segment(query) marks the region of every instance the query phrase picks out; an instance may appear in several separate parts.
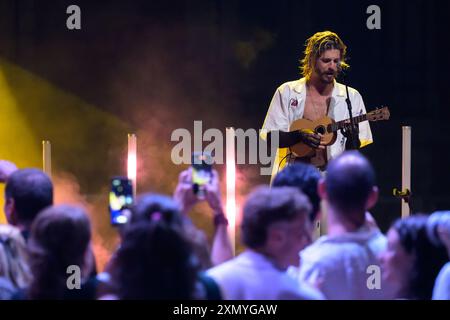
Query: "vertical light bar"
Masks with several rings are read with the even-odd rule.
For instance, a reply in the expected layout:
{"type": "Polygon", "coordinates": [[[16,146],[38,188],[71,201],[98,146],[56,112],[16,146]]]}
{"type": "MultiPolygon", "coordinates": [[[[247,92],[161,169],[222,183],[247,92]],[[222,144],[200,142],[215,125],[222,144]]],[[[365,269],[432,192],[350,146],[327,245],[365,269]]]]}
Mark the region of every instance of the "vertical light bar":
{"type": "Polygon", "coordinates": [[[51,165],[51,145],[50,141],[46,140],[44,140],[43,142],[42,140],[42,144],[43,150],[42,148],[43,158],[43,170],[50,178],[51,176],[51,170],[52,172],[51,165]]]}
{"type": "Polygon", "coordinates": [[[127,174],[128,178],[132,181],[134,199],[136,197],[137,191],[137,139],[135,134],[128,134],[128,148],[127,169],[127,174]]]}
{"type": "Polygon", "coordinates": [[[236,241],[235,237],[236,233],[236,198],[235,191],[236,181],[235,148],[235,131],[233,127],[229,127],[231,128],[226,128],[226,212],[227,218],[229,222],[229,228],[228,230],[233,250],[233,254],[235,255],[236,249],[236,241]]]}
{"type": "MultiPolygon", "coordinates": [[[[402,192],[406,192],[407,190],[411,191],[411,126],[403,126],[402,129],[402,192]]],[[[410,209],[408,204],[402,198],[401,207],[401,212],[402,218],[410,216],[410,209]]]]}

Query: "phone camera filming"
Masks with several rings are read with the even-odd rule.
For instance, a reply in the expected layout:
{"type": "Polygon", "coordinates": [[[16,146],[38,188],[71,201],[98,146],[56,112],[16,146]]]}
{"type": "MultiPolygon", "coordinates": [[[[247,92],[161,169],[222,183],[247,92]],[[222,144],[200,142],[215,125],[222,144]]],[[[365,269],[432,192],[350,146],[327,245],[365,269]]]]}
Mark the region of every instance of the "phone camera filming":
{"type": "Polygon", "coordinates": [[[211,181],[212,173],[212,156],[208,153],[194,152],[192,155],[192,185],[194,194],[200,199],[204,199],[205,195],[205,186],[211,181]]]}
{"type": "Polygon", "coordinates": [[[109,207],[111,222],[112,225],[119,225],[126,224],[130,217],[130,208],[133,202],[133,198],[132,183],[130,179],[123,177],[116,177],[111,180],[111,189],[109,195],[109,207]]]}

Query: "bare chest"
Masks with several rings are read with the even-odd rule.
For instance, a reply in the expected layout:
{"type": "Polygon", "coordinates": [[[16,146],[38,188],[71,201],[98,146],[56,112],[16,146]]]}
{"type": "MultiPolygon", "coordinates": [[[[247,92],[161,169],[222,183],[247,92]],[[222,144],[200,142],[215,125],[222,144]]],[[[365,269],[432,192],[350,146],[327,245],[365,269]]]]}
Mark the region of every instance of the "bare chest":
{"type": "Polygon", "coordinates": [[[314,121],[322,118],[326,116],[327,115],[328,107],[330,101],[330,97],[312,97],[308,95],[306,98],[303,118],[308,119],[314,121]]]}

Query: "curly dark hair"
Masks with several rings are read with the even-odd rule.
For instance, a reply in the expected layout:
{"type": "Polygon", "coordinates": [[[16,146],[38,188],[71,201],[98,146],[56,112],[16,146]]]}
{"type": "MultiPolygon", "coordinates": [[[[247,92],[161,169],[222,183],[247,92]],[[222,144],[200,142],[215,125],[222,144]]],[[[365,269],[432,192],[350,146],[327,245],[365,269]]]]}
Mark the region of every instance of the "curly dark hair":
{"type": "Polygon", "coordinates": [[[392,226],[398,234],[402,246],[408,254],[414,255],[414,264],[412,273],[409,278],[408,295],[406,298],[410,299],[429,300],[432,298],[432,293],[436,277],[444,265],[448,260],[447,251],[442,243],[433,243],[427,233],[427,224],[428,216],[420,214],[403,219],[399,219],[392,226]]]}

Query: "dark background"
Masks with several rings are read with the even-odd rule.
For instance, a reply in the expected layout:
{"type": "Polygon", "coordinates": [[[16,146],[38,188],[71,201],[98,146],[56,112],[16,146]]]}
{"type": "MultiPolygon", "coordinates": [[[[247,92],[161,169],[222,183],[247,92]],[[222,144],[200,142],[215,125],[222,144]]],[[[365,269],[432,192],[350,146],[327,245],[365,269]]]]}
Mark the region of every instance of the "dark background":
{"type": "MultiPolygon", "coordinates": [[[[450,161],[448,123],[450,104],[448,90],[450,72],[449,35],[450,1],[407,1],[247,1],[225,0],[172,1],[14,0],[0,0],[0,57],[42,78],[121,120],[127,127],[149,133],[145,141],[156,150],[147,156],[152,165],[145,168],[145,178],[139,181],[140,190],[146,189],[169,193],[181,169],[170,163],[171,133],[176,128],[193,128],[193,120],[203,120],[203,128],[261,128],[274,89],[282,83],[299,78],[298,60],[302,55],[305,40],[317,31],[330,30],[337,32],[348,46],[351,68],[348,74],[348,83],[362,94],[368,111],[383,105],[390,106],[391,121],[371,124],[375,143],[363,150],[375,166],[381,191],[381,200],[373,212],[384,231],[400,213],[399,201],[392,196],[392,188],[401,186],[401,138],[403,125],[412,125],[412,185],[415,212],[450,208],[449,167],[450,161]],[[73,3],[81,7],[83,29],[70,31],[66,28],[66,8],[73,3]],[[368,30],[366,8],[373,3],[381,7],[381,30],[368,30]]],[[[92,175],[93,168],[83,164],[83,155],[76,161],[68,153],[54,155],[56,169],[70,173],[77,177],[81,193],[92,194],[100,192],[108,179],[123,163],[106,148],[96,152],[98,166],[96,177],[92,175]]],[[[241,194],[258,183],[267,183],[269,178],[259,176],[256,168],[240,166],[243,184],[241,194]]],[[[108,147],[116,143],[104,133],[99,139],[108,147]]],[[[34,126],[37,137],[46,134],[46,126],[34,126]]],[[[27,116],[27,106],[24,100],[20,107],[27,116]]],[[[121,148],[127,147],[125,139],[121,148]]]]}

